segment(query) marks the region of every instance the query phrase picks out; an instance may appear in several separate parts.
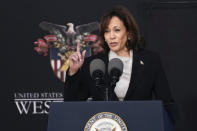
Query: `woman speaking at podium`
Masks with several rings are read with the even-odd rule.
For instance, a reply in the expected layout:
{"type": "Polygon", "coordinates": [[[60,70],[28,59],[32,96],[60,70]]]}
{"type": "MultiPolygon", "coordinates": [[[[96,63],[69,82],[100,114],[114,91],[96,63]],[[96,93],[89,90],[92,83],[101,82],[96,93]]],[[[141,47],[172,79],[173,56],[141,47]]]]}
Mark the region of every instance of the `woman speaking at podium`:
{"type": "Polygon", "coordinates": [[[64,101],[84,101],[91,97],[95,101],[102,101],[106,100],[105,89],[110,81],[108,73],[105,73],[103,77],[103,86],[99,87],[95,85],[95,80],[91,77],[90,66],[92,60],[97,59],[102,60],[107,68],[109,61],[115,58],[120,59],[124,65],[122,73],[114,88],[109,87],[109,100],[116,101],[145,100],[150,100],[154,99],[158,100],[162,100],[167,110],[174,116],[174,101],[171,95],[169,85],[167,80],[158,54],[144,49],[144,42],[141,36],[137,25],[132,15],[126,8],[121,6],[117,6],[104,14],[101,20],[100,25],[100,37],[104,52],[94,56],[89,57],[84,59],[85,55],[85,51],[80,52],[80,42],[77,46],[77,51],[69,57],[70,65],[69,70],[68,68],[66,79],[64,91],[64,101]]]}

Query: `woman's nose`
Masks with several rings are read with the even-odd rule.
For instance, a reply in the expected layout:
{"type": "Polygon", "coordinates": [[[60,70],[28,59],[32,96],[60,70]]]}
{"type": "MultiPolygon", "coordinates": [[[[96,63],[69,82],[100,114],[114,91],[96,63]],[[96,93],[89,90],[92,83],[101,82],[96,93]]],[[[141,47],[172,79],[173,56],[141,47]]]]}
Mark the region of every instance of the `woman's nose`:
{"type": "Polygon", "coordinates": [[[113,39],[115,38],[115,35],[113,31],[111,31],[110,34],[110,38],[113,39]]]}

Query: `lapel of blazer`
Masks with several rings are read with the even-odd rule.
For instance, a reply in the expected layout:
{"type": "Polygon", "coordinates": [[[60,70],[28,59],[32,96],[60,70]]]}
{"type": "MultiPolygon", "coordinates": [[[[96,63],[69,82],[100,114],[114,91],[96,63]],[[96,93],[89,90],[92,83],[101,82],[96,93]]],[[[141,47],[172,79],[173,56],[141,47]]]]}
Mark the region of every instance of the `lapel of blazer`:
{"type": "Polygon", "coordinates": [[[137,51],[135,50],[133,50],[133,59],[132,72],[131,76],[128,90],[125,97],[125,100],[127,100],[131,97],[134,92],[136,88],[136,82],[139,75],[139,69],[140,61],[140,57],[137,51]]]}
{"type": "MultiPolygon", "coordinates": [[[[139,69],[140,70],[141,70],[140,65],[141,67],[140,63],[140,59],[141,59],[139,54],[138,51],[134,50],[133,51],[133,61],[132,70],[131,68],[132,72],[131,76],[128,90],[125,97],[125,100],[127,100],[131,97],[134,92],[136,88],[136,84],[138,77],[140,73],[139,69]]],[[[109,58],[108,54],[107,54],[102,57],[102,58],[104,62],[106,65],[106,73],[105,78],[109,83],[109,76],[107,70],[108,70],[107,67],[108,69],[109,58]]],[[[114,97],[114,100],[118,100],[117,96],[115,99],[114,97]]]]}

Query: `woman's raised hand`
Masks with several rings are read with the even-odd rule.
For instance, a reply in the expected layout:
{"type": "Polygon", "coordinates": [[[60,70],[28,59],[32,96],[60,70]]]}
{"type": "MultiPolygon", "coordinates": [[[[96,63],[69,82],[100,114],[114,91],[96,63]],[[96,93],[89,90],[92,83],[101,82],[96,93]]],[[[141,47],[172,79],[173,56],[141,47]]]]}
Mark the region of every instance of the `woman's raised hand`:
{"type": "Polygon", "coordinates": [[[77,51],[71,55],[69,57],[69,62],[70,62],[69,66],[69,70],[68,74],[71,76],[75,74],[79,69],[83,65],[86,51],[85,49],[81,54],[80,49],[80,42],[78,42],[77,45],[77,51]]]}

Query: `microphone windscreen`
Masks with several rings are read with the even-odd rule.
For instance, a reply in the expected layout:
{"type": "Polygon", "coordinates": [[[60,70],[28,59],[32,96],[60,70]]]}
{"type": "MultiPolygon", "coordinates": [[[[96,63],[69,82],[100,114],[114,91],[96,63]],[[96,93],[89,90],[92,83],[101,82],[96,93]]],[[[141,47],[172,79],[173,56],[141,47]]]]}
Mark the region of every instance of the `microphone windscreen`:
{"type": "Polygon", "coordinates": [[[90,66],[90,72],[91,78],[93,73],[93,72],[97,70],[99,70],[103,72],[104,75],[105,73],[105,63],[100,59],[95,59],[91,61],[90,66]]]}
{"type": "Polygon", "coordinates": [[[122,61],[121,60],[117,58],[113,58],[113,59],[109,61],[108,68],[108,73],[110,76],[112,69],[116,69],[120,71],[122,75],[123,70],[123,66],[124,66],[122,61]]]}

